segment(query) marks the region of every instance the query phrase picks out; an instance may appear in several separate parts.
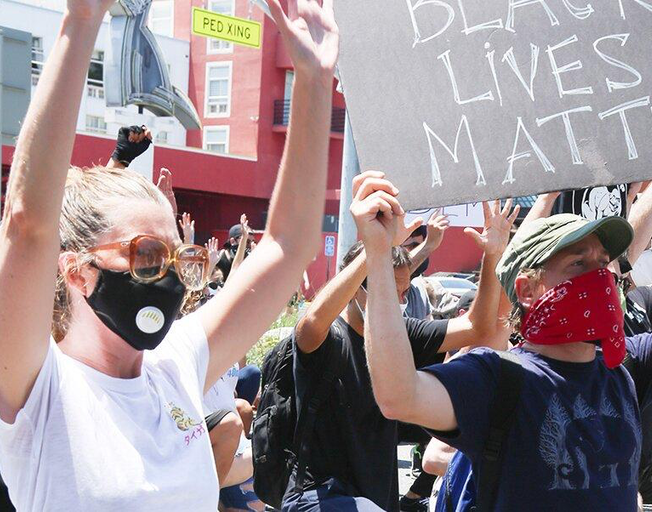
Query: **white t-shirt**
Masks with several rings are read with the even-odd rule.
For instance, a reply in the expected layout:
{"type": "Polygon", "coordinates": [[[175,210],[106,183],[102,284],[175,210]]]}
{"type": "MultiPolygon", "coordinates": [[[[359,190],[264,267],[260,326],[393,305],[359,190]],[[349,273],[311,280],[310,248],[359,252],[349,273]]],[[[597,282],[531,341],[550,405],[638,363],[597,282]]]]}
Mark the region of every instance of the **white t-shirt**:
{"type": "Polygon", "coordinates": [[[52,339],[46,359],[27,402],[12,425],[0,421],[0,457],[3,475],[13,502],[19,511],[156,511],[179,510],[216,512],[219,490],[215,465],[202,410],[202,395],[209,356],[206,335],[195,314],[174,323],[166,338],[157,349],[145,352],[141,376],[133,379],[118,379],[103,374],[65,355],[52,339]]]}
{"type": "Polygon", "coordinates": [[[236,362],[208,391],[204,397],[204,410],[206,415],[225,409],[235,412],[237,411],[235,400],[235,390],[238,380],[238,374],[239,366],[236,362]]]}

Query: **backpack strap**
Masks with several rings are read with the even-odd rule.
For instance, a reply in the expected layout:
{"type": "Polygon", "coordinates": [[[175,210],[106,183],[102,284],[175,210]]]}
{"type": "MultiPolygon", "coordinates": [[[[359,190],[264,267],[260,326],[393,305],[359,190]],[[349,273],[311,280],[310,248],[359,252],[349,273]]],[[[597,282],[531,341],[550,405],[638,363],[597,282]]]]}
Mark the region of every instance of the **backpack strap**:
{"type": "Polygon", "coordinates": [[[307,467],[307,463],[310,446],[318,411],[334,389],[334,383],[339,376],[345,349],[343,339],[331,340],[328,348],[327,363],[321,374],[318,382],[310,394],[308,402],[302,404],[295,433],[295,448],[297,472],[292,492],[299,494],[303,493],[307,467]],[[333,346],[338,341],[340,346],[339,353],[333,346]]]}
{"type": "Polygon", "coordinates": [[[476,478],[476,512],[489,512],[493,509],[500,477],[502,463],[504,456],[504,445],[515,419],[523,382],[523,376],[524,372],[518,356],[511,352],[496,352],[500,357],[500,373],[495,394],[490,407],[489,418],[489,433],[481,457],[476,478]]]}

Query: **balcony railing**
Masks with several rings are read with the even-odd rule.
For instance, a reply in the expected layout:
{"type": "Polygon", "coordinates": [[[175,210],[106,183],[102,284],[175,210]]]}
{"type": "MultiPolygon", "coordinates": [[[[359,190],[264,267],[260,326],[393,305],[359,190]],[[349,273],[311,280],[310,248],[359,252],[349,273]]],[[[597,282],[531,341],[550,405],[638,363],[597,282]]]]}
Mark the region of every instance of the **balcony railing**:
{"type": "MultiPolygon", "coordinates": [[[[277,126],[287,126],[289,122],[291,100],[274,100],[274,113],[273,124],[277,126]]],[[[345,108],[332,107],[331,126],[331,131],[337,133],[343,133],[345,124],[345,108]]]]}
{"type": "Polygon", "coordinates": [[[91,85],[87,85],[87,96],[93,98],[104,99],[104,90],[103,86],[91,85]]]}

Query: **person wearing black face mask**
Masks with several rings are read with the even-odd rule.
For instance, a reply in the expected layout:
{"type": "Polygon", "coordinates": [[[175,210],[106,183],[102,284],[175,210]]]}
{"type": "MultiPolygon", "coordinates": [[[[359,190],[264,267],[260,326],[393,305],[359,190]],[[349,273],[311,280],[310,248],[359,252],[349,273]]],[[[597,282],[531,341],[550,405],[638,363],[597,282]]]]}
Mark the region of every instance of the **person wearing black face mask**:
{"type": "Polygon", "coordinates": [[[430,302],[423,276],[429,266],[429,256],[440,246],[449,223],[448,218],[444,215],[440,215],[440,211],[436,210],[431,216],[426,225],[419,226],[402,245],[411,253],[412,263],[410,267],[411,273],[411,284],[407,294],[407,305],[405,316],[422,320],[432,319],[433,306],[430,302]]]}

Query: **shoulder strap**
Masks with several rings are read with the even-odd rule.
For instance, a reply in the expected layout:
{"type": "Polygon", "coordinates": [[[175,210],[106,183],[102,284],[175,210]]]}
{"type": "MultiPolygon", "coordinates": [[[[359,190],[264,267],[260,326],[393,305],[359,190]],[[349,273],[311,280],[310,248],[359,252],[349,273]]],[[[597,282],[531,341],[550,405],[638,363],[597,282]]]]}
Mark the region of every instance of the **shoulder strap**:
{"type": "Polygon", "coordinates": [[[339,376],[339,371],[342,366],[341,362],[344,358],[344,343],[342,339],[330,341],[328,348],[327,361],[326,367],[322,370],[319,381],[309,394],[307,403],[302,404],[295,433],[295,453],[297,457],[297,470],[293,492],[302,494],[304,482],[306,475],[308,455],[318,410],[329,396],[334,387],[334,383],[339,376]],[[339,341],[340,351],[336,350],[333,345],[339,341]]]}
{"type": "Polygon", "coordinates": [[[637,368],[636,363],[634,359],[628,351],[626,354],[621,364],[625,368],[632,378],[632,379],[637,384],[637,368]]]}
{"type": "Polygon", "coordinates": [[[504,456],[504,444],[515,419],[523,381],[523,369],[518,356],[511,352],[496,352],[500,357],[500,373],[495,395],[490,406],[489,419],[489,434],[486,440],[476,476],[476,512],[488,512],[493,509],[504,456]]]}

